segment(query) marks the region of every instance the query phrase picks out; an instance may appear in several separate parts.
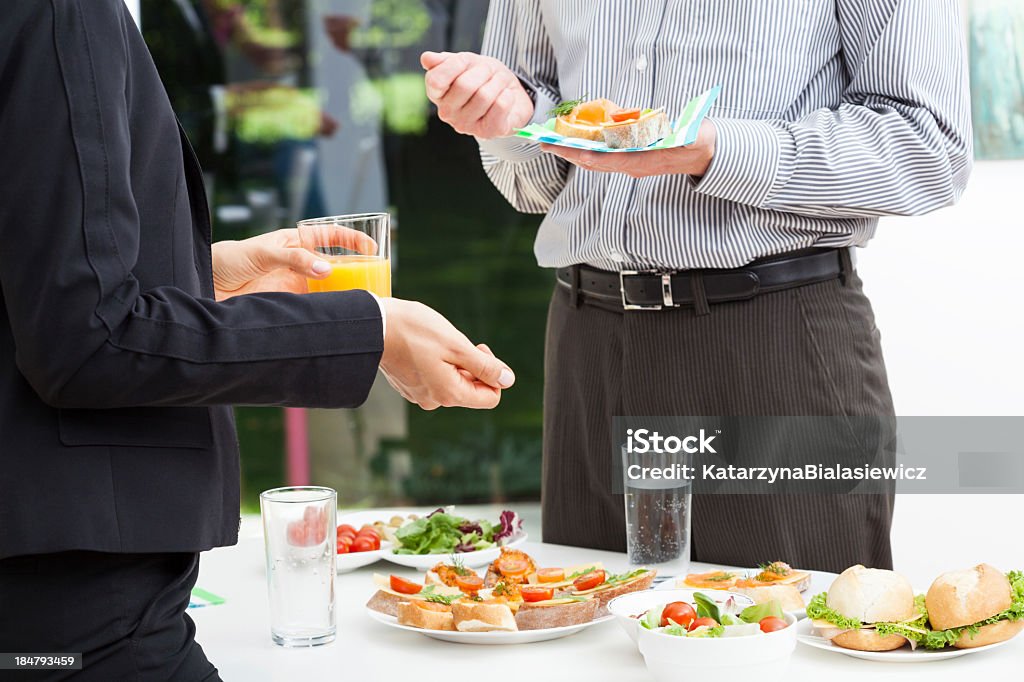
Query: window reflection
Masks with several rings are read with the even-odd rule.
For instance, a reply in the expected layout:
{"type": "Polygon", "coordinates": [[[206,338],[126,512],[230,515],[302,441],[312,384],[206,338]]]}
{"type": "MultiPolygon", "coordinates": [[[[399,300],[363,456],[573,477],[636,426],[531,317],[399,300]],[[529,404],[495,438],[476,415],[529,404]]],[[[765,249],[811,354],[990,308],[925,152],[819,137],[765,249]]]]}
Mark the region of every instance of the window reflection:
{"type": "MultiPolygon", "coordinates": [[[[141,25],[172,103],[203,165],[217,239],[234,239],[290,225],[303,218],[387,209],[393,214],[393,265],[395,296],[420,300],[438,309],[473,339],[484,340],[517,371],[517,384],[494,412],[455,410],[426,413],[409,406],[380,378],[365,406],[355,411],[311,410],[307,415],[312,481],[337,488],[341,506],[470,502],[534,499],[539,495],[543,333],[551,276],[535,266],[531,246],[538,218],[514,213],[483,176],[474,140],[456,134],[437,119],[424,93],[419,57],[422,50],[478,50],[488,3],[477,0],[141,0],[141,25]]],[[[283,412],[272,408],[237,408],[245,506],[254,508],[259,491],[285,482],[283,412]]]]}

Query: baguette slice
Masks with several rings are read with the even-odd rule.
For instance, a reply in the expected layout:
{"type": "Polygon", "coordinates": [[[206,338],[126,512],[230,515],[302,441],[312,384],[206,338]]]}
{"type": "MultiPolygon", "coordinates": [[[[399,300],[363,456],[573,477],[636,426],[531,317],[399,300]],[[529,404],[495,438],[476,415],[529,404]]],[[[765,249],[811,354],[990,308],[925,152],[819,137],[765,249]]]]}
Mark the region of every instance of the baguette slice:
{"type": "Polygon", "coordinates": [[[508,605],[504,604],[464,602],[457,602],[452,605],[452,613],[455,627],[458,631],[465,632],[514,631],[518,630],[517,622],[508,605]]]}
{"type": "Polygon", "coordinates": [[[671,125],[663,109],[657,109],[642,115],[639,119],[618,123],[607,123],[603,125],[603,138],[607,146],[615,149],[638,148],[644,148],[665,137],[671,132],[671,125]]]}
{"type": "MultiPolygon", "coordinates": [[[[374,574],[374,581],[378,587],[378,591],[371,597],[366,606],[371,609],[397,618],[398,612],[398,605],[403,602],[420,601],[425,601],[425,597],[418,594],[411,595],[400,593],[390,589],[389,576],[374,574]]],[[[441,585],[436,585],[432,588],[434,594],[449,596],[462,594],[459,589],[441,585]]]]}
{"type": "Polygon", "coordinates": [[[571,593],[578,596],[592,595],[600,602],[595,618],[599,618],[609,614],[607,604],[614,598],[624,594],[645,590],[650,588],[657,574],[657,570],[648,570],[648,571],[628,582],[612,586],[602,585],[587,591],[575,591],[571,593]]]}
{"type": "Polygon", "coordinates": [[[592,598],[581,601],[553,599],[541,602],[524,602],[519,608],[515,618],[519,630],[535,630],[578,625],[590,622],[594,619],[600,606],[599,600],[592,598]]]}
{"type": "Polygon", "coordinates": [[[555,123],[555,132],[563,136],[594,141],[598,142],[603,141],[603,127],[600,125],[596,125],[584,122],[578,122],[571,120],[566,116],[561,116],[556,118],[555,123]]]}
{"type": "Polygon", "coordinates": [[[397,607],[397,619],[399,624],[430,630],[455,631],[452,609],[441,610],[423,607],[426,602],[418,601],[412,602],[400,602],[397,607]]]}

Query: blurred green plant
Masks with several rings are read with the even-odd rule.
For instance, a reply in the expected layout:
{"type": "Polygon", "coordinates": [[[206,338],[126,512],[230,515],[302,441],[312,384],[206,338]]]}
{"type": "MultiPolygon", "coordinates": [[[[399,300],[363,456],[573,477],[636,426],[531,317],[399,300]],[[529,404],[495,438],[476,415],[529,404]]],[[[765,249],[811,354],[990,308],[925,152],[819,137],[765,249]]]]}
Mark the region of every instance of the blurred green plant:
{"type": "Polygon", "coordinates": [[[350,89],[350,112],[355,121],[361,123],[370,123],[381,120],[387,132],[402,135],[423,135],[426,131],[429,112],[429,102],[426,96],[422,74],[412,73],[398,73],[388,77],[356,81],[350,89]]]}
{"type": "Polygon", "coordinates": [[[374,0],[370,6],[371,14],[366,26],[356,28],[352,35],[352,47],[356,49],[398,48],[409,47],[419,42],[429,29],[431,22],[430,14],[421,0],[374,0]]]}
{"type": "Polygon", "coordinates": [[[276,86],[261,88],[249,88],[229,89],[226,94],[226,103],[232,130],[239,140],[252,144],[272,144],[286,140],[308,140],[316,135],[321,125],[321,109],[320,98],[316,90],[276,86]]]}

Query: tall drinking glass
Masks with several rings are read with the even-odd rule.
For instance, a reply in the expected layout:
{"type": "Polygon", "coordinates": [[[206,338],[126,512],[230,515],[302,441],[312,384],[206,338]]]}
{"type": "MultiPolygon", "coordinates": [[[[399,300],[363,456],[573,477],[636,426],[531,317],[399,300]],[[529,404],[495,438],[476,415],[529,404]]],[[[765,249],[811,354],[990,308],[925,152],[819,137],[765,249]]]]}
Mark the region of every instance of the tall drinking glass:
{"type": "Polygon", "coordinates": [[[691,546],[691,483],[684,479],[631,479],[629,473],[631,464],[652,468],[662,468],[684,463],[684,455],[676,456],[664,454],[631,454],[622,446],[627,549],[630,565],[656,568],[661,576],[669,577],[687,574],[689,566],[691,546]]]}
{"type": "Polygon", "coordinates": [[[382,297],[391,297],[390,216],[386,213],[368,213],[362,214],[319,218],[300,221],[297,225],[301,245],[331,264],[332,270],[325,279],[307,278],[309,292],[339,291],[362,288],[382,297]]]}
{"type": "Polygon", "coordinates": [[[305,647],[325,644],[335,639],[334,585],[336,553],[336,521],[337,493],[330,488],[314,487],[284,487],[261,492],[260,501],[265,543],[268,591],[271,616],[271,634],[274,642],[285,647],[305,647]]]}

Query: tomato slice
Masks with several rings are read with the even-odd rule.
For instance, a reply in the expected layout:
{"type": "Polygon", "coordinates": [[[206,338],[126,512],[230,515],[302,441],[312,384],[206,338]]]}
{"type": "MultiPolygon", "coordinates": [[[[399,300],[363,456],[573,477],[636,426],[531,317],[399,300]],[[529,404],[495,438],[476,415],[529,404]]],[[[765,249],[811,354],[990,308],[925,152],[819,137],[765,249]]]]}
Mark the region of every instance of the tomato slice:
{"type": "Polygon", "coordinates": [[[500,573],[507,577],[520,577],[525,575],[529,569],[529,565],[528,561],[512,558],[501,559],[497,567],[500,573]]]}
{"type": "Polygon", "coordinates": [[[711,628],[716,627],[720,623],[709,617],[704,617],[693,620],[687,628],[688,631],[693,631],[700,627],[705,626],[711,628]]]}
{"type": "Polygon", "coordinates": [[[759,621],[759,625],[762,632],[767,633],[773,632],[785,629],[788,626],[785,620],[779,618],[774,616],[768,616],[759,621]]]}
{"type": "Polygon", "coordinates": [[[536,573],[538,582],[543,583],[555,583],[565,581],[565,573],[563,569],[559,568],[541,568],[536,573]]]}
{"type": "Polygon", "coordinates": [[[422,585],[395,575],[390,575],[390,588],[396,592],[403,594],[417,594],[423,589],[422,585]]]}
{"type": "Polygon", "coordinates": [[[480,590],[484,584],[483,578],[475,575],[457,575],[455,581],[457,587],[465,593],[474,593],[480,590]]]}
{"type": "Polygon", "coordinates": [[[531,586],[525,586],[519,589],[524,602],[538,602],[552,599],[554,594],[554,589],[549,587],[531,586]]]}
{"type": "Polygon", "coordinates": [[[430,611],[443,612],[449,611],[451,607],[441,603],[429,602],[421,600],[414,600],[415,604],[422,609],[430,611]]]}
{"type": "Polygon", "coordinates": [[[688,602],[673,602],[666,605],[663,609],[660,626],[664,627],[674,623],[688,628],[697,618],[696,610],[688,602]]]}
{"type": "Polygon", "coordinates": [[[374,543],[373,539],[363,536],[365,537],[357,537],[351,545],[351,552],[360,552],[373,551],[374,547],[374,543]]]}
{"type": "Polygon", "coordinates": [[[578,591],[586,591],[594,588],[605,582],[606,575],[604,570],[595,570],[576,579],[573,583],[574,588],[578,591]]]}
{"type": "Polygon", "coordinates": [[[639,118],[643,110],[639,108],[633,108],[631,109],[624,109],[611,113],[610,117],[613,122],[623,122],[639,118]]]}

